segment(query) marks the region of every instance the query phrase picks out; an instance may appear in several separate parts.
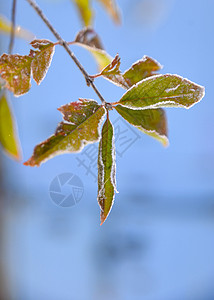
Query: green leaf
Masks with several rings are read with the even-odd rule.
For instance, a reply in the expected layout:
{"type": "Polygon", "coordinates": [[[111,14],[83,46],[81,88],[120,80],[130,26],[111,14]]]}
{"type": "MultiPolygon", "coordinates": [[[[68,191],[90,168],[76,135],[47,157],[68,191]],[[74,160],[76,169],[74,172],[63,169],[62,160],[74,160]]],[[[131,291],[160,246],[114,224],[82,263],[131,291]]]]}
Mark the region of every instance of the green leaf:
{"type": "Polygon", "coordinates": [[[30,82],[31,80],[31,68],[32,58],[28,56],[23,56],[16,54],[12,55],[4,54],[0,57],[0,74],[2,78],[6,81],[6,88],[7,88],[13,92],[15,96],[19,96],[23,94],[28,92],[31,86],[30,82]]]}
{"type": "MultiPolygon", "coordinates": [[[[34,35],[28,31],[24,29],[19,26],[16,26],[15,31],[15,36],[26,40],[32,40],[34,37],[34,35]]],[[[0,15],[0,32],[4,34],[10,35],[11,33],[11,22],[8,21],[4,16],[0,15]]]]}
{"type": "Polygon", "coordinates": [[[92,10],[90,0],[72,0],[76,6],[79,12],[79,14],[83,23],[83,25],[87,26],[92,24],[93,13],[92,10]]]}
{"type": "Polygon", "coordinates": [[[99,144],[98,165],[98,202],[100,206],[101,210],[101,225],[103,224],[109,214],[113,204],[115,195],[116,187],[116,174],[115,176],[116,170],[115,153],[114,136],[114,132],[113,127],[108,117],[104,124],[102,130],[102,134],[101,139],[99,144]]]}
{"type": "Polygon", "coordinates": [[[123,77],[128,85],[130,87],[135,84],[142,80],[155,74],[155,72],[160,70],[163,67],[155,60],[145,55],[142,59],[134,63],[131,67],[131,68],[124,72],[123,77]]]}
{"type": "Polygon", "coordinates": [[[74,43],[84,48],[90,52],[92,54],[98,65],[99,70],[101,70],[111,63],[112,59],[112,57],[107,54],[103,49],[103,47],[99,37],[95,31],[92,28],[88,27],[89,28],[85,28],[78,33],[75,39],[74,43]]]}
{"type": "Polygon", "coordinates": [[[115,23],[120,24],[121,20],[120,19],[120,15],[118,7],[116,4],[115,0],[96,0],[102,4],[109,14],[113,19],[115,23]]]}
{"type": "Polygon", "coordinates": [[[23,164],[33,166],[38,166],[42,163],[51,158],[61,154],[68,153],[74,153],[79,152],[87,145],[99,141],[99,127],[103,120],[103,118],[106,112],[105,108],[93,100],[80,99],[80,101],[70,103],[70,104],[60,107],[59,110],[63,113],[65,122],[61,122],[58,126],[54,135],[49,138],[35,147],[33,155],[28,161],[23,164]]]}
{"type": "Polygon", "coordinates": [[[118,103],[126,107],[134,109],[146,109],[150,108],[171,107],[180,107],[189,108],[201,100],[204,96],[205,92],[203,87],[196,84],[177,75],[165,74],[167,75],[159,75],[150,77],[141,81],[129,89],[123,96],[118,103]]]}
{"type": "Polygon", "coordinates": [[[167,121],[165,113],[163,109],[155,109],[135,110],[124,107],[118,104],[115,108],[120,115],[132,125],[137,128],[144,133],[156,139],[161,142],[164,146],[168,146],[167,129],[167,121]]]}
{"type": "Polygon", "coordinates": [[[130,69],[129,69],[122,74],[120,70],[120,60],[118,55],[117,55],[110,64],[103,69],[99,74],[93,76],[95,77],[102,76],[106,79],[110,80],[113,83],[125,89],[128,89],[135,84],[140,81],[146,78],[156,74],[155,72],[161,69],[162,67],[157,61],[147,56],[145,56],[140,60],[133,64],[130,69]],[[111,70],[113,66],[113,70],[111,72],[111,70]]]}
{"type": "Polygon", "coordinates": [[[32,74],[34,79],[38,85],[40,84],[45,77],[49,68],[54,54],[55,48],[54,44],[48,40],[35,40],[31,42],[31,44],[34,48],[39,50],[31,50],[30,55],[33,59],[31,67],[32,67],[32,74]]]}
{"type": "Polygon", "coordinates": [[[3,148],[5,151],[7,153],[14,158],[18,160],[22,159],[21,158],[20,147],[18,138],[17,133],[14,117],[11,110],[5,94],[3,94],[0,99],[0,143],[3,148]]]}

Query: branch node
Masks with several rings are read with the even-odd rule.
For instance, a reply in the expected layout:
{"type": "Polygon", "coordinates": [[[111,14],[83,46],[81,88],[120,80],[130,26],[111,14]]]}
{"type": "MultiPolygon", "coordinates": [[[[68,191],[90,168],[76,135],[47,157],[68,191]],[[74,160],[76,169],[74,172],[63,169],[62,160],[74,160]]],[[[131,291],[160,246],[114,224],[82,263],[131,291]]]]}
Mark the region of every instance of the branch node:
{"type": "Polygon", "coordinates": [[[108,111],[113,110],[113,107],[111,103],[106,102],[105,105],[106,110],[108,111]]]}
{"type": "Polygon", "coordinates": [[[89,86],[89,88],[92,84],[94,80],[89,76],[87,77],[85,77],[87,86],[89,86]]]}

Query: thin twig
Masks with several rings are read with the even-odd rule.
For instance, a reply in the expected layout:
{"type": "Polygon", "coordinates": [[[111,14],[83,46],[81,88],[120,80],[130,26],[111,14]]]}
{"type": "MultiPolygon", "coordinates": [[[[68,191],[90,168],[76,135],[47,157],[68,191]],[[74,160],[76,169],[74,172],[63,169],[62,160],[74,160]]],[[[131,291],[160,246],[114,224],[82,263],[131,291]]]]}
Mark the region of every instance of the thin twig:
{"type": "Polygon", "coordinates": [[[96,87],[94,83],[92,78],[90,76],[86,71],[69,47],[69,44],[64,40],[62,38],[57,31],[56,31],[47,18],[39,7],[34,0],[26,0],[34,9],[56,38],[61,46],[63,46],[66,51],[75,63],[84,76],[86,81],[87,85],[92,87],[100,99],[102,103],[103,104],[107,103],[106,102],[96,87]]]}
{"type": "Polygon", "coordinates": [[[10,36],[9,51],[8,49],[9,54],[11,54],[13,50],[14,44],[15,35],[15,31],[16,23],[15,25],[16,13],[16,5],[17,1],[15,0],[13,0],[12,9],[11,24],[11,32],[10,36]]]}

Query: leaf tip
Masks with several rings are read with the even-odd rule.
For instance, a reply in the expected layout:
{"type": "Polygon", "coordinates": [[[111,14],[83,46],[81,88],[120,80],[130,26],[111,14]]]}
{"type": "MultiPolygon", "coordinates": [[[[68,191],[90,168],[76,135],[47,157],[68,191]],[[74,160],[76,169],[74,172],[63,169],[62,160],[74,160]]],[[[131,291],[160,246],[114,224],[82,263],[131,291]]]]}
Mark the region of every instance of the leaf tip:
{"type": "Polygon", "coordinates": [[[12,155],[14,159],[18,162],[21,162],[22,158],[22,154],[20,149],[18,149],[18,152],[14,155],[12,155]]]}
{"type": "Polygon", "coordinates": [[[23,165],[28,166],[30,165],[29,162],[30,161],[27,161],[23,163],[23,165]]]}
{"type": "Polygon", "coordinates": [[[9,157],[10,157],[16,161],[19,162],[21,162],[22,158],[22,153],[20,148],[18,148],[16,153],[13,153],[9,151],[5,150],[9,157]]]}
{"type": "Polygon", "coordinates": [[[162,142],[162,144],[165,148],[169,147],[169,141],[167,137],[165,137],[162,142]]]}
{"type": "Polygon", "coordinates": [[[32,160],[32,156],[30,159],[23,163],[23,165],[28,166],[34,167],[35,166],[39,166],[39,164],[36,164],[34,160],[33,158],[32,160]]]}
{"type": "Polygon", "coordinates": [[[103,224],[106,220],[107,216],[106,216],[102,213],[101,212],[100,221],[101,221],[100,226],[104,225],[103,224]]]}

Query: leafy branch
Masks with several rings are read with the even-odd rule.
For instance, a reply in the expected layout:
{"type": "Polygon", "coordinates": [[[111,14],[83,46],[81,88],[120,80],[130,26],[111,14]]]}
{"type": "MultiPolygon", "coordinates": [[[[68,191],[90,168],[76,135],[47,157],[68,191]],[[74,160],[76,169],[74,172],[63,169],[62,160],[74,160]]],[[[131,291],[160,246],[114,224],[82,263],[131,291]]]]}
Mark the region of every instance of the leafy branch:
{"type": "Polygon", "coordinates": [[[90,77],[84,68],[74,54],[70,49],[68,43],[64,40],[63,40],[59,34],[54,28],[48,20],[42,11],[38,6],[35,1],[31,0],[26,0],[34,9],[56,38],[61,46],[63,46],[63,47],[72,59],[84,76],[86,81],[87,85],[92,87],[102,102],[103,103],[105,103],[105,101],[93,82],[92,78],[90,77]]]}
{"type": "MultiPolygon", "coordinates": [[[[105,51],[97,34],[91,27],[87,27],[80,31],[72,42],[64,41],[48,20],[36,3],[32,0],[26,0],[34,9],[56,38],[57,42],[52,42],[48,40],[34,40],[30,43],[33,49],[31,49],[29,55],[3,54],[0,58],[0,73],[6,87],[17,96],[27,93],[30,88],[31,75],[38,85],[42,82],[50,66],[56,45],[61,45],[73,60],[85,78],[87,85],[91,86],[101,101],[101,105],[95,100],[84,99],[61,106],[58,110],[62,113],[63,119],[58,125],[54,134],[44,141],[36,146],[30,159],[23,164],[27,166],[38,166],[57,155],[80,152],[88,144],[99,142],[98,161],[98,194],[97,198],[101,211],[101,225],[105,221],[113,205],[116,190],[116,163],[114,139],[114,129],[110,119],[110,111],[114,109],[129,123],[142,132],[154,138],[166,146],[168,145],[168,134],[166,113],[162,108],[169,107],[180,107],[188,109],[201,100],[204,95],[204,87],[180,76],[169,74],[157,74],[163,68],[155,59],[146,56],[134,63],[125,73],[120,70],[120,58],[118,54],[113,58],[105,51]],[[96,87],[94,81],[99,77],[103,77],[112,83],[126,90],[121,99],[113,103],[107,103],[96,87]],[[93,55],[99,67],[99,73],[90,76],[70,49],[73,44],[83,47],[93,55]]],[[[14,157],[17,149],[12,150],[14,157]]],[[[112,1],[100,1],[106,4],[112,1]]]]}

